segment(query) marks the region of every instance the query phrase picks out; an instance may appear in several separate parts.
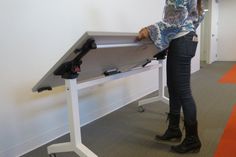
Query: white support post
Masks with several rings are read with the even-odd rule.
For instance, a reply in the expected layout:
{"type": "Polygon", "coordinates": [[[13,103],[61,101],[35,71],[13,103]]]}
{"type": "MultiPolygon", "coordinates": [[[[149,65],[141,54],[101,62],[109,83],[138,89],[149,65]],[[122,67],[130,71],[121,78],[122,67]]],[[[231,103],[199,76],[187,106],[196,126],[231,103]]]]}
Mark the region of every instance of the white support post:
{"type": "Polygon", "coordinates": [[[77,83],[76,79],[72,79],[74,80],[65,80],[66,95],[67,99],[68,113],[69,119],[70,139],[71,140],[69,143],[65,143],[52,145],[48,147],[48,153],[49,155],[57,153],[66,152],[74,152],[81,157],[97,157],[97,155],[95,154],[85,146],[82,144],[81,137],[81,127],[80,122],[79,107],[78,96],[77,83]]]}
{"type": "Polygon", "coordinates": [[[145,111],[144,110],[143,106],[146,104],[152,103],[154,102],[161,101],[167,104],[169,104],[169,100],[166,96],[165,98],[164,92],[165,93],[164,91],[165,87],[165,76],[164,76],[166,69],[166,61],[162,60],[158,60],[159,64],[160,65],[158,69],[159,73],[159,95],[151,98],[144,99],[138,102],[139,111],[141,112],[145,111]]]}
{"type": "Polygon", "coordinates": [[[159,96],[162,102],[163,101],[165,103],[169,104],[169,100],[166,96],[165,98],[165,88],[166,82],[165,78],[166,66],[166,60],[160,60],[159,63],[163,66],[160,66],[159,71],[159,96]]]}
{"type": "MultiPolygon", "coordinates": [[[[156,69],[156,68],[160,69],[163,65],[160,64],[156,65],[152,65],[142,68],[132,69],[134,70],[130,71],[119,74],[101,78],[77,84],[77,80],[76,79],[70,80],[65,80],[65,85],[67,101],[69,121],[70,140],[71,141],[67,143],[55,144],[48,147],[48,154],[55,157],[55,153],[70,152],[74,152],[81,157],[97,157],[97,155],[95,154],[84,145],[82,144],[81,137],[81,131],[80,118],[79,109],[78,90],[79,90],[111,81],[131,76],[150,70],[156,69]]],[[[158,82],[163,85],[160,86],[164,86],[164,80],[162,77],[158,82]]],[[[160,95],[164,96],[164,88],[163,87],[162,94],[160,95]]],[[[164,76],[163,75],[161,71],[163,70],[160,70],[160,76],[164,76]]],[[[156,98],[153,99],[156,100],[156,98]]]]}

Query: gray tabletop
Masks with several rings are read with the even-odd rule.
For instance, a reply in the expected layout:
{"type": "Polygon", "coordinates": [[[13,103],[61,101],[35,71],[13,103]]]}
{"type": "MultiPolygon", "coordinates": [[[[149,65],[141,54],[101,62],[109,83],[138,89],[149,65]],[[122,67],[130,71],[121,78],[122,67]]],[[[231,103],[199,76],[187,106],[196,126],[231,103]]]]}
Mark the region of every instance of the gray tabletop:
{"type": "Polygon", "coordinates": [[[157,52],[157,50],[153,43],[149,39],[139,42],[138,43],[135,39],[137,35],[136,33],[125,33],[103,32],[86,32],[65,54],[43,77],[32,89],[34,92],[43,89],[48,89],[64,85],[65,83],[64,79],[60,76],[56,76],[55,72],[63,63],[71,61],[83,52],[77,50],[81,50],[86,42],[90,39],[92,39],[97,47],[89,50],[81,59],[82,63],[80,66],[80,70],[79,75],[77,78],[77,82],[83,82],[87,80],[95,79],[98,77],[105,77],[104,72],[112,69],[116,69],[121,72],[126,72],[143,65],[154,56],[157,52]],[[79,52],[75,53],[77,51],[79,52]]]}

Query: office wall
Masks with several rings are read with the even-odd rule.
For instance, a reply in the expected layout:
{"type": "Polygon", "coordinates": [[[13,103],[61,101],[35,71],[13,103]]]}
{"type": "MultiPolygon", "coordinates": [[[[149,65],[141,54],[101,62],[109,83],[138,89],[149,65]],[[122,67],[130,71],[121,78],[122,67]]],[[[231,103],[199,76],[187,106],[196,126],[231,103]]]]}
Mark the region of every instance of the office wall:
{"type": "Polygon", "coordinates": [[[219,34],[218,55],[219,53],[218,57],[220,61],[236,61],[236,46],[235,48],[234,43],[236,40],[236,30],[235,32],[236,24],[236,20],[233,16],[235,15],[236,5],[236,1],[234,0],[220,0],[219,5],[219,34]]]}
{"type": "MultiPolygon", "coordinates": [[[[66,103],[63,88],[57,88],[53,92],[37,93],[32,93],[31,89],[37,82],[73,44],[85,31],[104,31],[127,32],[136,32],[142,27],[150,24],[161,19],[163,5],[164,1],[148,0],[131,0],[127,1],[123,0],[64,0],[8,0],[6,1],[0,1],[0,19],[1,23],[0,28],[0,67],[1,75],[0,80],[1,84],[0,95],[0,157],[11,157],[20,155],[62,135],[68,132],[66,103]]],[[[157,89],[157,73],[152,71],[129,78],[116,81],[81,91],[79,91],[79,98],[82,124],[88,123],[104,115],[157,89]]],[[[193,71],[197,71],[199,67],[197,56],[193,63],[193,71]]]]}

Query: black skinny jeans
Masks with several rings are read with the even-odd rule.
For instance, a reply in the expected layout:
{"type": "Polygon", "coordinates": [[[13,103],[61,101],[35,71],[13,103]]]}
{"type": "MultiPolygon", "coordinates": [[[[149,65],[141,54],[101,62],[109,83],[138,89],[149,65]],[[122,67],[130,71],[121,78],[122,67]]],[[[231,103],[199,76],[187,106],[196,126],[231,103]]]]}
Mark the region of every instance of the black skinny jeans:
{"type": "Polygon", "coordinates": [[[188,123],[195,123],[197,118],[196,117],[196,105],[192,95],[190,82],[191,70],[191,60],[195,55],[198,42],[196,40],[192,40],[197,36],[195,32],[190,32],[190,33],[182,37],[175,39],[171,42],[168,50],[167,61],[167,83],[169,95],[170,105],[170,113],[176,114],[180,114],[181,108],[182,107],[184,115],[185,122],[188,123]]]}

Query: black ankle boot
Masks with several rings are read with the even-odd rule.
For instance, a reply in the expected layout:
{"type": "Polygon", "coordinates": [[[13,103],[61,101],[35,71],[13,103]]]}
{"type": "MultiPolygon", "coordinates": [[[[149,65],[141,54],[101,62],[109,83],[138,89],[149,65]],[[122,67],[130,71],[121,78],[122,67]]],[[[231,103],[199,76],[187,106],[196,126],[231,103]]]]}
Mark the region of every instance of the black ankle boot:
{"type": "Polygon", "coordinates": [[[178,153],[189,153],[189,152],[193,153],[197,153],[199,152],[201,147],[201,143],[198,135],[197,124],[197,122],[192,124],[187,124],[185,123],[186,136],[182,143],[180,145],[174,146],[171,147],[171,150],[178,153]]]}
{"type": "Polygon", "coordinates": [[[169,121],[169,125],[168,128],[164,134],[165,135],[159,136],[161,135],[156,135],[155,139],[158,141],[163,142],[180,142],[182,137],[182,134],[180,128],[179,129],[180,114],[170,114],[169,112],[168,117],[169,121]]]}

